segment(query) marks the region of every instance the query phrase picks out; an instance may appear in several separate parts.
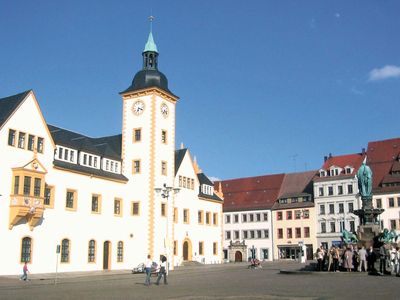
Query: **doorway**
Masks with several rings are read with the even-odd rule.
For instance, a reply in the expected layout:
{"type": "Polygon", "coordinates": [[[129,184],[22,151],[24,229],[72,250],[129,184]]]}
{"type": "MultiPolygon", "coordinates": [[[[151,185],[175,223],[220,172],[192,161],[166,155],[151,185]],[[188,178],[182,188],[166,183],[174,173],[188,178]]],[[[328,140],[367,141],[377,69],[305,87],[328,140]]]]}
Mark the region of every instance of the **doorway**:
{"type": "Polygon", "coordinates": [[[242,253],[240,251],[236,251],[235,254],[235,262],[242,262],[242,253]]]}
{"type": "Polygon", "coordinates": [[[111,243],[109,241],[105,241],[104,243],[103,250],[103,269],[105,270],[109,270],[110,268],[110,249],[111,243]]]}
{"type": "Polygon", "coordinates": [[[183,260],[186,261],[191,261],[192,259],[192,249],[190,240],[186,239],[183,243],[183,260]]]}

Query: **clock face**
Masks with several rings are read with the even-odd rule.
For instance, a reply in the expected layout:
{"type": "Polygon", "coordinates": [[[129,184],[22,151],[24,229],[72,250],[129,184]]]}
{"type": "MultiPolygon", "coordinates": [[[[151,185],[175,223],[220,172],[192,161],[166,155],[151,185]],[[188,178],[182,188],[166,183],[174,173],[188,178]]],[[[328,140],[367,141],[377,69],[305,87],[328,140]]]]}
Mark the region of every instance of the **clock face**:
{"type": "Polygon", "coordinates": [[[169,112],[168,107],[164,102],[161,106],[161,112],[164,117],[167,117],[169,112]]]}
{"type": "Polygon", "coordinates": [[[139,100],[135,102],[132,107],[132,112],[137,115],[141,115],[139,114],[143,113],[145,106],[143,102],[139,100]]]}

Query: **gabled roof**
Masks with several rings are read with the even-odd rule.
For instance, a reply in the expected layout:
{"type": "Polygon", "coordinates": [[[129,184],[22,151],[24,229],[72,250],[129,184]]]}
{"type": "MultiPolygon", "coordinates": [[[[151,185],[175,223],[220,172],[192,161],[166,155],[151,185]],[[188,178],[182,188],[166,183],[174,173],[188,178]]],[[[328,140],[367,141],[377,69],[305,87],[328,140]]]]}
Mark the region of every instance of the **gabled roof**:
{"type": "MultiPolygon", "coordinates": [[[[224,198],[223,212],[250,210],[267,209],[271,209],[278,197],[282,182],[284,178],[284,174],[272,174],[274,175],[269,175],[253,177],[234,179],[221,181],[221,186],[224,198]]],[[[215,182],[213,187],[217,190],[219,186],[219,182],[215,182]]]]}
{"type": "Polygon", "coordinates": [[[176,175],[183,160],[186,153],[188,149],[186,148],[183,149],[175,150],[175,175],[176,175]]]}
{"type": "Polygon", "coordinates": [[[211,186],[213,186],[214,185],[212,181],[203,173],[198,173],[200,174],[197,174],[198,179],[200,184],[205,184],[211,186]]]}
{"type": "Polygon", "coordinates": [[[355,176],[365,157],[365,153],[358,153],[354,154],[351,154],[335,156],[329,156],[324,163],[321,169],[326,170],[330,169],[330,167],[334,166],[339,167],[342,169],[341,173],[337,176],[332,176],[320,177],[318,173],[315,177],[313,181],[329,181],[335,179],[340,179],[351,178],[355,176]],[[345,174],[345,167],[350,166],[354,168],[350,174],[345,174]]]}
{"type": "Polygon", "coordinates": [[[367,163],[372,170],[373,176],[373,193],[400,192],[400,178],[399,174],[392,174],[400,169],[398,160],[400,153],[400,138],[394,138],[385,140],[369,142],[367,152],[367,163]],[[386,185],[393,185],[391,186],[384,186],[386,185]]]}
{"type": "Polygon", "coordinates": [[[27,96],[32,90],[29,90],[15,95],[3,98],[0,98],[0,128],[1,128],[11,115],[27,96]]]}
{"type": "Polygon", "coordinates": [[[203,173],[198,173],[197,176],[200,184],[199,191],[199,197],[219,201],[224,201],[219,196],[214,193],[213,194],[213,195],[204,194],[202,191],[201,185],[205,184],[213,187],[214,185],[214,183],[203,173]]]}
{"type": "Polygon", "coordinates": [[[49,130],[55,143],[55,144],[63,146],[72,148],[78,150],[88,152],[97,155],[117,160],[121,160],[121,150],[122,136],[121,134],[112,136],[105,137],[95,138],[88,137],[81,134],[48,124],[49,130]]]}
{"type": "Polygon", "coordinates": [[[313,190],[313,179],[317,173],[316,169],[311,171],[285,174],[278,197],[272,209],[284,209],[302,207],[311,207],[315,205],[312,200],[313,190]],[[279,202],[279,199],[294,198],[294,197],[298,198],[303,197],[307,197],[311,200],[308,202],[282,203],[279,202]]]}

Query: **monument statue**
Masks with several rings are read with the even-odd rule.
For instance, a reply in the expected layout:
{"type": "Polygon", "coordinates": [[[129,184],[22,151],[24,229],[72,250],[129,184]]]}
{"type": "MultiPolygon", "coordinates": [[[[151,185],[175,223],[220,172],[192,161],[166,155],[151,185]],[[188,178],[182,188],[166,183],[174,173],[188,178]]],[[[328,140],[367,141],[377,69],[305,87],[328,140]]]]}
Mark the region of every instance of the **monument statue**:
{"type": "Polygon", "coordinates": [[[366,165],[366,158],[365,158],[362,164],[357,173],[358,181],[358,187],[362,202],[362,207],[363,209],[367,208],[371,209],[372,207],[372,171],[369,166],[366,165]]]}
{"type": "Polygon", "coordinates": [[[379,237],[379,241],[380,241],[386,244],[387,243],[392,243],[397,242],[397,240],[399,236],[394,229],[390,230],[390,231],[386,228],[385,228],[379,237]]]}
{"type": "Polygon", "coordinates": [[[358,241],[358,240],[357,236],[353,233],[344,229],[342,231],[342,241],[346,244],[357,243],[358,241]]]}

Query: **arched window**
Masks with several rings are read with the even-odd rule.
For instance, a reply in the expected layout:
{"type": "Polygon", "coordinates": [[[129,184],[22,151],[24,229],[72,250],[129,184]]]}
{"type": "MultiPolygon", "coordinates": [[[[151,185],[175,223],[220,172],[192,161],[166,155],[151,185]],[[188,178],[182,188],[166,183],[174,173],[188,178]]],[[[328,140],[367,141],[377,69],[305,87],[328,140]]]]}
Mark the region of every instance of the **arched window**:
{"type": "Polygon", "coordinates": [[[88,262],[95,262],[95,258],[96,242],[94,240],[90,240],[89,242],[88,251],[88,262]]]}
{"type": "Polygon", "coordinates": [[[32,242],[30,237],[25,237],[22,239],[21,256],[21,262],[31,262],[31,255],[32,247],[31,249],[32,242]]]}
{"type": "Polygon", "coordinates": [[[61,262],[66,263],[68,263],[70,258],[69,256],[70,254],[70,241],[67,239],[63,239],[61,243],[61,262]]]}
{"type": "Polygon", "coordinates": [[[121,241],[118,242],[117,253],[117,262],[123,262],[123,242],[121,241]]]}

